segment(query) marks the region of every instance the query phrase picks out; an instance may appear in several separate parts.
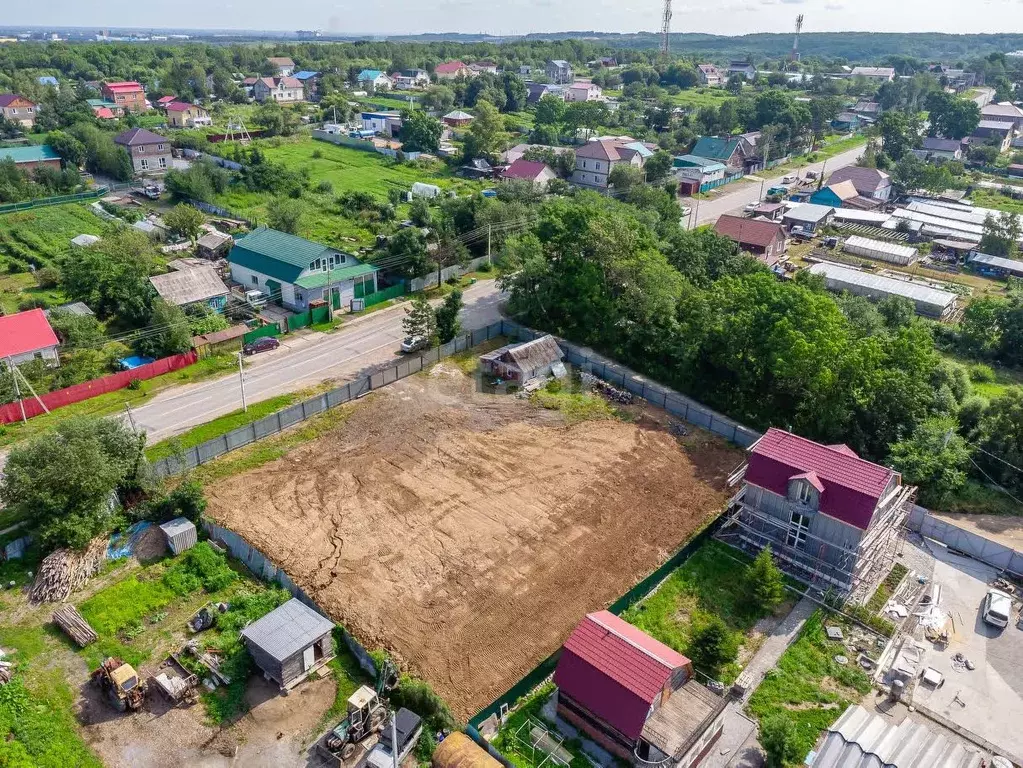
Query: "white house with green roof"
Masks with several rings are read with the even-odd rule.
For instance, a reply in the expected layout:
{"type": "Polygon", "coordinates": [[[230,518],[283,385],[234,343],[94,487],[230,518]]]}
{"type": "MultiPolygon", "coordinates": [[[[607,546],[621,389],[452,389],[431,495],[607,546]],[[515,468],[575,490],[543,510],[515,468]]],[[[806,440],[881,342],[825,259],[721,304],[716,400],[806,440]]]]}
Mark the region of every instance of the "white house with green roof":
{"type": "Polygon", "coordinates": [[[237,240],[229,255],[231,279],[246,290],[260,290],[267,294],[272,302],[294,311],[306,311],[311,301],[327,298],[328,290],[333,296],[333,308],[338,309],[350,303],[353,298],[361,298],[376,291],[377,268],[359,261],[355,256],[303,238],[260,226],[247,235],[237,240]]]}

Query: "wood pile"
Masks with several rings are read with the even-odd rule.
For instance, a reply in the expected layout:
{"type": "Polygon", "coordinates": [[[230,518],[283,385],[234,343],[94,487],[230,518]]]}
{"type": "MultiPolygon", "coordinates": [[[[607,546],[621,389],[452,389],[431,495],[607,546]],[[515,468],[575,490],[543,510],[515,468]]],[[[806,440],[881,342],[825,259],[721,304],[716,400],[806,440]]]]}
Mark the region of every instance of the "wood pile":
{"type": "Polygon", "coordinates": [[[83,648],[98,639],[97,633],[93,629],[73,605],[65,603],[53,612],[53,621],[65,631],[79,646],[83,648]]]}
{"type": "Polygon", "coordinates": [[[98,537],[91,542],[84,551],[65,549],[56,550],[43,559],[29,594],[31,603],[35,605],[45,602],[62,602],[68,598],[71,593],[81,588],[87,580],[97,573],[105,560],[107,545],[107,537],[98,537]]]}
{"type": "Polygon", "coordinates": [[[10,682],[13,672],[13,664],[5,661],[0,661],[0,685],[5,685],[10,682]]]}

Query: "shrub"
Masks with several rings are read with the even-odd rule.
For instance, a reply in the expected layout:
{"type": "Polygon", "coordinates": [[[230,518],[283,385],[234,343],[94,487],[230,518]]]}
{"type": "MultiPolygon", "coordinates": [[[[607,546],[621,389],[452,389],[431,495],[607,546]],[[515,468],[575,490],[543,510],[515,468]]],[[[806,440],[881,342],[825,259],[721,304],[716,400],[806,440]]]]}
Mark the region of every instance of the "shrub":
{"type": "Polygon", "coordinates": [[[315,186],[315,191],[322,194],[333,194],[333,184],[328,180],[322,180],[315,186]]]}
{"type": "Polygon", "coordinates": [[[137,378],[132,378],[129,382],[127,388],[130,390],[137,391],[141,389],[143,383],[141,379],[137,378]]]}
{"type": "Polygon", "coordinates": [[[795,725],[791,720],[781,715],[775,715],[764,720],[760,729],[760,743],[764,748],[769,768],[781,768],[786,765],[798,761],[800,757],[795,725]]]}
{"type": "Polygon", "coordinates": [[[323,156],[322,149],[317,148],[312,151],[311,156],[314,159],[321,159],[323,156]]]}
{"type": "Polygon", "coordinates": [[[60,280],[60,274],[59,270],[53,267],[43,267],[35,272],[34,277],[39,288],[46,289],[52,288],[57,286],[60,280]]]}
{"type": "Polygon", "coordinates": [[[225,588],[238,578],[237,574],[231,569],[224,555],[216,551],[206,542],[200,542],[182,555],[163,576],[164,584],[179,595],[189,594],[202,588],[208,593],[213,593],[225,588]]]}
{"type": "Polygon", "coordinates": [[[738,651],[738,644],[722,618],[713,614],[709,614],[703,626],[696,630],[690,642],[687,654],[701,671],[711,677],[715,676],[722,666],[736,658],[738,651]]]}
{"type": "Polygon", "coordinates": [[[426,724],[424,731],[451,730],[455,729],[458,724],[454,716],[444,702],[426,682],[406,676],[402,676],[399,686],[391,695],[391,704],[396,708],[405,707],[419,715],[426,724]]]}
{"type": "Polygon", "coordinates": [[[969,366],[969,376],[972,381],[979,383],[990,383],[996,380],[995,373],[991,366],[981,363],[977,363],[969,366]]]}

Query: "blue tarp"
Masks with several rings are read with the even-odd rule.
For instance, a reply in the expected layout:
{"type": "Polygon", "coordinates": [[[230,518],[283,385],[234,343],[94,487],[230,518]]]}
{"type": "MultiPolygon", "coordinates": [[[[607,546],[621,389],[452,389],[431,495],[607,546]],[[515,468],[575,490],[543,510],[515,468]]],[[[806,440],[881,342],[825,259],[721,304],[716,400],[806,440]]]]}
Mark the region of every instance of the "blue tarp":
{"type": "Polygon", "coordinates": [[[153,362],[155,361],[155,358],[139,356],[132,356],[121,359],[118,361],[123,370],[131,370],[153,362]]]}
{"type": "Polygon", "coordinates": [[[107,558],[112,560],[130,557],[142,536],[153,523],[141,521],[132,525],[125,531],[112,536],[108,545],[107,558]]]}

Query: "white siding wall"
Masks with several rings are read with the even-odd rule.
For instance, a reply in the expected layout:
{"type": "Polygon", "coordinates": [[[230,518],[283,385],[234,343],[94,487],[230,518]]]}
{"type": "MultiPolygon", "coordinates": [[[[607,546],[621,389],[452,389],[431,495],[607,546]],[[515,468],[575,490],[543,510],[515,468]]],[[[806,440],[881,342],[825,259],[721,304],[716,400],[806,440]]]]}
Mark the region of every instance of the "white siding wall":
{"type": "MultiPolygon", "coordinates": [[[[53,346],[34,352],[17,355],[12,355],[10,358],[11,362],[16,366],[36,359],[37,354],[49,364],[59,364],[59,359],[56,346],[53,346]]],[[[6,365],[0,364],[0,370],[6,370],[6,365]]]]}

